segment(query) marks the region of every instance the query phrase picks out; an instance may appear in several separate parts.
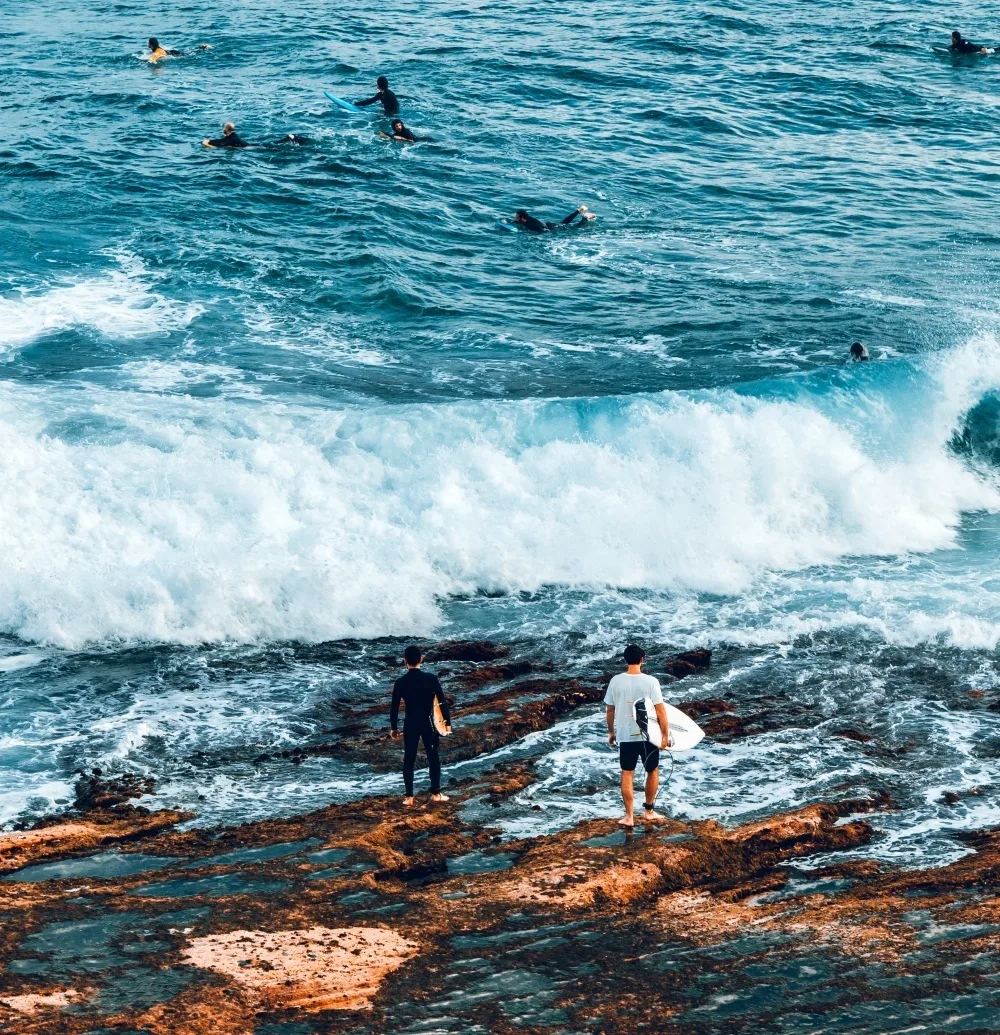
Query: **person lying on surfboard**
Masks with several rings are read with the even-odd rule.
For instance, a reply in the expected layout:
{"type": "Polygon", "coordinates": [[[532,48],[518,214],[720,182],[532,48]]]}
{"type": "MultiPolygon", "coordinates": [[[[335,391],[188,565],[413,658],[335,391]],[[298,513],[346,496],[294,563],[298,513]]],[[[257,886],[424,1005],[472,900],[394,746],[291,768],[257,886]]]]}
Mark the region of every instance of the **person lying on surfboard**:
{"type": "MultiPolygon", "coordinates": [[[[155,37],[151,37],[148,41],[148,45],[150,52],[146,59],[149,63],[156,63],[166,57],[178,57],[183,56],[183,51],[171,49],[170,50],[163,48],[155,37]]],[[[212,49],[210,44],[200,44],[196,49],[201,50],[205,50],[212,49]]]]}
{"type": "Polygon", "coordinates": [[[983,45],[973,43],[964,38],[958,30],[951,32],[951,43],[949,49],[958,54],[980,54],[987,55],[993,53],[993,50],[983,45]]]}
{"type": "Polygon", "coordinates": [[[383,131],[379,130],[379,136],[389,139],[393,139],[406,142],[417,142],[420,138],[416,137],[404,124],[402,120],[397,118],[392,121],[391,125],[392,133],[388,134],[383,131]]]}
{"type": "Polygon", "coordinates": [[[651,823],[665,818],[654,809],[659,781],[659,750],[642,735],[635,718],[635,704],[648,698],[653,702],[663,745],[670,744],[667,715],[658,679],[641,672],[646,653],[638,645],[630,644],[625,649],[623,656],[628,671],[614,676],[609,684],[605,699],[609,746],[619,746],[619,759],[621,771],[621,790],[624,806],[624,816],[618,823],[628,828],[634,827],[634,774],[637,763],[641,757],[645,773],[644,820],[651,823]]]}
{"type": "Polygon", "coordinates": [[[422,739],[428,762],[432,802],[446,801],[447,797],[440,791],[441,771],[439,748],[441,732],[450,733],[450,714],[440,682],[436,676],[422,671],[422,652],[418,646],[407,646],[403,656],[408,671],[394,683],[390,716],[391,736],[393,740],[403,739],[404,745],[403,771],[405,788],[404,806],[411,807],[415,804],[413,787],[415,762],[419,744],[422,739]],[[401,702],[405,706],[403,732],[398,731],[398,715],[401,702]],[[435,723],[435,703],[440,710],[441,720],[446,725],[440,733],[435,723]]]}
{"type": "Polygon", "coordinates": [[[219,138],[203,140],[203,146],[215,148],[223,148],[240,149],[252,146],[236,133],[235,125],[229,121],[223,125],[223,136],[219,138]]]}
{"type": "Polygon", "coordinates": [[[523,229],[531,232],[540,233],[547,231],[553,231],[562,226],[580,226],[587,222],[594,220],[596,216],[588,210],[585,205],[581,205],[558,224],[551,222],[544,222],[532,216],[525,210],[521,209],[516,211],[514,218],[514,223],[523,229]],[[580,217],[580,222],[573,224],[577,217],[580,217]]]}
{"type": "Polygon", "coordinates": [[[378,91],[373,97],[353,102],[358,107],[366,107],[381,101],[385,116],[393,116],[399,113],[399,105],[397,97],[389,88],[388,79],[384,76],[379,76],[376,82],[378,91]]]}

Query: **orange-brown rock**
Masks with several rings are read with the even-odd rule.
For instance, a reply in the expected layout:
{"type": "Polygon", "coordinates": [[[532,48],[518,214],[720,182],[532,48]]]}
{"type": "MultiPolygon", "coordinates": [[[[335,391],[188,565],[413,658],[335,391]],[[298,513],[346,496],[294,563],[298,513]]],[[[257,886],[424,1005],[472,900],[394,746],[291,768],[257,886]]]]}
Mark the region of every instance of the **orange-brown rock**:
{"type": "Polygon", "coordinates": [[[384,978],[418,953],[420,945],[382,927],[352,927],[336,929],[314,926],[302,929],[276,932],[240,930],[193,940],[181,955],[185,963],[222,974],[250,993],[253,1000],[273,1008],[293,1008],[307,1012],[368,1009],[384,978]]]}

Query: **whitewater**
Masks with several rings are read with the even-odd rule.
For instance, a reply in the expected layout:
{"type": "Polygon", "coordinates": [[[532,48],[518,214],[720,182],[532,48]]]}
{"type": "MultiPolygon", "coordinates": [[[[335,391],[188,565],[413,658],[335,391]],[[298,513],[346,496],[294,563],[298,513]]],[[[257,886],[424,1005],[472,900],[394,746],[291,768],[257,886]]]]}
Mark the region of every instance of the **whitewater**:
{"type": "MultiPolygon", "coordinates": [[[[964,417],[983,394],[1000,383],[1000,344],[991,335],[922,362],[896,361],[727,390],[559,400],[337,407],[290,403],[268,407],[224,393],[213,399],[130,389],[71,391],[17,387],[0,395],[2,519],[9,557],[0,586],[0,626],[8,635],[70,649],[115,642],[212,643],[440,634],[443,599],[480,592],[512,594],[556,585],[575,590],[648,590],[662,594],[665,610],[701,596],[754,597],[758,606],[790,592],[781,579],[762,587],[762,577],[851,561],[858,579],[866,574],[862,558],[925,553],[954,546],[963,514],[1000,510],[996,479],[953,448],[964,417]]],[[[999,629],[971,588],[926,636],[980,617],[991,619],[982,645],[995,646],[999,629]]],[[[912,639],[913,618],[899,613],[885,631],[890,638],[912,639]]]]}

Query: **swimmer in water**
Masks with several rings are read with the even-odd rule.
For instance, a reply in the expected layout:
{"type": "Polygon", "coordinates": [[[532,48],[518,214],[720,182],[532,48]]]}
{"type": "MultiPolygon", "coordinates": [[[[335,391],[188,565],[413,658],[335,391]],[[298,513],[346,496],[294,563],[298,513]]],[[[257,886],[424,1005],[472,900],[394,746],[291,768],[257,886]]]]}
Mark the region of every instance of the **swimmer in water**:
{"type": "Polygon", "coordinates": [[[164,58],[170,56],[181,56],[181,52],[176,50],[168,50],[160,46],[157,38],[151,37],[148,41],[148,45],[150,52],[146,60],[151,63],[155,63],[164,58]]]}
{"type": "Polygon", "coordinates": [[[223,125],[223,136],[220,138],[203,140],[203,146],[214,148],[243,149],[251,146],[237,134],[233,123],[228,122],[223,125]]]}
{"type": "Polygon", "coordinates": [[[862,362],[870,360],[870,356],[866,347],[863,343],[856,341],[850,346],[850,354],[852,362],[862,362]]]}
{"type": "Polygon", "coordinates": [[[379,130],[379,135],[387,139],[392,139],[407,142],[417,142],[420,138],[417,137],[406,127],[401,119],[396,118],[392,121],[391,126],[392,132],[389,134],[379,130]]]}
{"type": "Polygon", "coordinates": [[[551,222],[544,222],[532,216],[525,209],[517,210],[514,217],[514,223],[525,230],[537,233],[556,230],[561,227],[581,226],[590,221],[596,219],[596,215],[590,212],[585,205],[581,205],[558,224],[551,222]],[[574,222],[577,218],[581,218],[579,222],[574,222]]]}
{"type": "Polygon", "coordinates": [[[386,116],[396,116],[399,111],[399,105],[397,97],[389,88],[388,79],[384,76],[379,76],[376,82],[378,92],[371,98],[354,102],[358,107],[366,107],[380,101],[386,116]]]}
{"type": "MultiPolygon", "coordinates": [[[[183,56],[183,52],[178,50],[169,50],[161,47],[156,37],[151,37],[148,41],[148,45],[150,53],[146,58],[147,61],[154,64],[166,57],[176,57],[183,56]]],[[[212,49],[211,45],[207,44],[201,44],[195,49],[200,50],[207,50],[212,49]]]]}
{"type": "Polygon", "coordinates": [[[960,54],[978,54],[987,55],[993,53],[992,49],[986,47],[982,45],[972,43],[963,37],[959,30],[954,30],[951,35],[951,44],[949,49],[955,53],[960,54]]]}

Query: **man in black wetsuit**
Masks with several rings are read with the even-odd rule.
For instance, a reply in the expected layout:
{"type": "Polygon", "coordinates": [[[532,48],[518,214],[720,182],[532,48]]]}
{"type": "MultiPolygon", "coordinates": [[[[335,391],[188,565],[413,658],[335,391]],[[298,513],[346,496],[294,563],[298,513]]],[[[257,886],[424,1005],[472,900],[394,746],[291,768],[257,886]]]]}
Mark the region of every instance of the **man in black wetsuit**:
{"type": "Polygon", "coordinates": [[[869,361],[870,357],[867,348],[863,343],[856,341],[850,346],[850,355],[853,362],[862,362],[869,361]]]}
{"type": "Polygon", "coordinates": [[[399,113],[399,104],[396,95],[391,91],[386,77],[380,76],[377,80],[378,92],[371,98],[354,102],[358,107],[365,107],[381,101],[385,116],[393,116],[399,113]]]}
{"type": "Polygon", "coordinates": [[[218,148],[246,148],[251,146],[237,134],[233,123],[228,122],[223,125],[223,136],[220,138],[203,140],[203,145],[207,147],[218,148]]]}
{"type": "Polygon", "coordinates": [[[558,224],[551,222],[544,222],[532,216],[525,210],[517,210],[514,219],[515,224],[528,231],[538,233],[555,230],[561,226],[580,226],[589,221],[593,220],[597,217],[582,204],[558,224]],[[577,217],[581,218],[579,223],[574,223],[577,217]]]}
{"type": "Polygon", "coordinates": [[[958,54],[987,54],[991,53],[990,49],[982,45],[973,43],[964,38],[959,31],[956,30],[951,33],[951,44],[949,49],[958,54]]]}
{"type": "Polygon", "coordinates": [[[402,120],[397,118],[392,120],[391,127],[392,131],[390,135],[380,130],[379,135],[386,138],[402,141],[417,142],[418,138],[405,126],[402,120]]]}
{"type": "Polygon", "coordinates": [[[403,654],[407,672],[394,683],[390,718],[392,739],[397,740],[402,736],[404,743],[404,759],[403,768],[405,788],[404,806],[414,806],[414,767],[419,743],[422,738],[428,761],[432,801],[441,802],[448,799],[440,791],[441,769],[439,750],[440,737],[433,724],[432,716],[435,698],[439,702],[445,721],[450,724],[450,714],[438,677],[421,671],[422,653],[417,646],[408,646],[403,654]],[[398,732],[398,715],[401,702],[405,705],[403,733],[398,732]]]}

